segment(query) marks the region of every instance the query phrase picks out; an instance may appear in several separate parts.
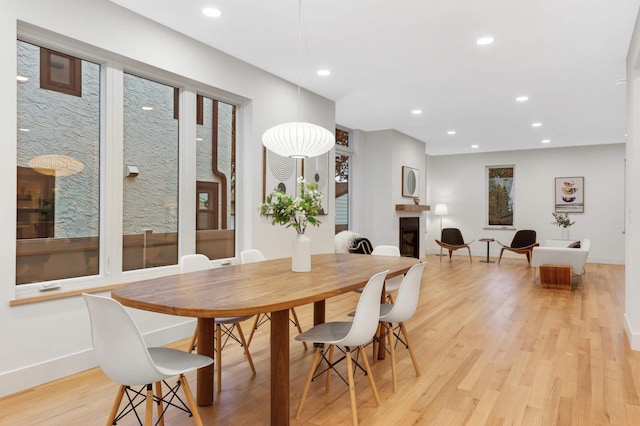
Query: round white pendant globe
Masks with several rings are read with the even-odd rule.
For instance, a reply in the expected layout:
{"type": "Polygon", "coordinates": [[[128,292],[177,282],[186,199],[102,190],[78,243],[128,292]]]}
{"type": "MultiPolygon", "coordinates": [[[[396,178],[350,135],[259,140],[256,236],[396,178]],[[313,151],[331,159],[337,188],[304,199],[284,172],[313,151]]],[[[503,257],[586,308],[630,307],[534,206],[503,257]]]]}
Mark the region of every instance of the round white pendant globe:
{"type": "Polygon", "coordinates": [[[335,135],[323,127],[307,122],[290,122],[275,126],[265,131],[262,137],[262,142],[265,147],[276,154],[283,157],[300,158],[307,158],[321,155],[332,149],[335,143],[335,135]]]}

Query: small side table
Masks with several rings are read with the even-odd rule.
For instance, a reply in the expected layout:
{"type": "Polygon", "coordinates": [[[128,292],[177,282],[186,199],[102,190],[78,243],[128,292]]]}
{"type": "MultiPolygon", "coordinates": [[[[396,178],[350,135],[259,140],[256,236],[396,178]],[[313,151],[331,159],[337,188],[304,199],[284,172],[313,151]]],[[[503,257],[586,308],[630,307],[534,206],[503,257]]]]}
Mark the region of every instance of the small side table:
{"type": "Polygon", "coordinates": [[[491,261],[489,257],[490,249],[490,243],[495,241],[495,239],[493,238],[480,238],[479,241],[488,243],[487,244],[487,251],[486,260],[480,260],[480,262],[487,263],[495,263],[495,261],[491,261]]]}

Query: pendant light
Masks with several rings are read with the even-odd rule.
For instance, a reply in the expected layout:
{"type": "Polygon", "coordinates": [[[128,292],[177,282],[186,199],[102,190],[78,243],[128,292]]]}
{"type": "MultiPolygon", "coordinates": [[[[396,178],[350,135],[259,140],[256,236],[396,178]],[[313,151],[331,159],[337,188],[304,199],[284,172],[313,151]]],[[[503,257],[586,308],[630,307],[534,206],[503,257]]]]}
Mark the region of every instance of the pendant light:
{"type": "MultiPolygon", "coordinates": [[[[321,155],[332,149],[335,143],[335,134],[322,127],[311,123],[298,121],[280,124],[265,131],[262,137],[262,142],[265,147],[276,154],[283,157],[298,158],[307,158],[321,155]]],[[[301,89],[300,85],[301,29],[301,0],[298,0],[298,84],[297,88],[298,104],[298,116],[300,116],[300,93],[301,89]]]]}

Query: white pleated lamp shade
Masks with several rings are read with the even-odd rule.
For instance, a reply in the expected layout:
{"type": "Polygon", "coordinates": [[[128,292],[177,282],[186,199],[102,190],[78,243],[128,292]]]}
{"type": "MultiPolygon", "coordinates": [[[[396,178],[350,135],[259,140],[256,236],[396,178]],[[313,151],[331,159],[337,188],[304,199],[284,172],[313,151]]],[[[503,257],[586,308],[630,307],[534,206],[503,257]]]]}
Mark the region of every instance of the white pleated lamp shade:
{"type": "Polygon", "coordinates": [[[265,147],[276,154],[283,157],[300,158],[308,158],[321,155],[332,149],[335,143],[335,137],[333,133],[322,127],[308,122],[290,122],[277,125],[265,131],[262,137],[262,142],[265,147]]]}

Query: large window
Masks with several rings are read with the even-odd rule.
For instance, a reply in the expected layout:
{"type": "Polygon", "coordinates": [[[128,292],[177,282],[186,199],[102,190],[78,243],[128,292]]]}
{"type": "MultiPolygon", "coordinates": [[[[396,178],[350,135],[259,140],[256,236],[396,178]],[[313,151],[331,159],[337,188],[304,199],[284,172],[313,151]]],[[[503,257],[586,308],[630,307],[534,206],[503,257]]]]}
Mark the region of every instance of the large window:
{"type": "Polygon", "coordinates": [[[335,135],[336,139],[335,168],[335,195],[336,199],[335,212],[335,233],[349,229],[349,192],[350,170],[349,166],[350,162],[349,138],[350,136],[349,132],[341,129],[336,129],[335,135]]]}
{"type": "Polygon", "coordinates": [[[17,153],[16,284],[22,284],[98,274],[100,213],[100,108],[101,102],[100,65],[39,47],[19,40],[17,44],[17,122],[18,130],[17,153]],[[68,78],[68,86],[73,86],[73,90],[61,90],[51,83],[68,78]]]}
{"type": "Polygon", "coordinates": [[[178,257],[178,173],[179,121],[176,117],[175,88],[170,86],[133,75],[124,73],[124,142],[123,155],[125,175],[123,185],[123,236],[122,267],[124,271],[177,264],[178,257]]]}
{"type": "Polygon", "coordinates": [[[199,118],[197,127],[196,190],[196,252],[207,255],[210,259],[233,258],[235,250],[235,106],[202,96],[197,96],[197,117],[199,118]]]}
{"type": "Polygon", "coordinates": [[[30,295],[39,283],[54,281],[75,290],[83,287],[104,285],[157,274],[146,269],[176,266],[180,255],[196,251],[217,260],[236,256],[236,107],[228,101],[233,96],[225,93],[225,102],[214,100],[216,89],[104,52],[92,52],[80,44],[74,54],[72,41],[61,41],[66,49],[51,48],[58,37],[28,33],[29,42],[17,40],[17,100],[16,271],[17,296],[30,295]],[[213,95],[209,97],[197,95],[194,86],[213,95]],[[36,45],[33,40],[48,39],[46,47],[36,45]]]}

